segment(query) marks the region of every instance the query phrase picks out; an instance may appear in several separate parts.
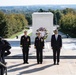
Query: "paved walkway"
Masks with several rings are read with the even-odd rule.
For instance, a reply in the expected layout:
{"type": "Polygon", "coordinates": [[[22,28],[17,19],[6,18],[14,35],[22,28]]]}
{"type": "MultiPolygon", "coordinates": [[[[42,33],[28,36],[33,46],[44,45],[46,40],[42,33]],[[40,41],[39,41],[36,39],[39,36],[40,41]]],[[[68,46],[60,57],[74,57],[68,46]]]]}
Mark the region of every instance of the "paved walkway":
{"type": "Polygon", "coordinates": [[[30,51],[29,56],[32,57],[34,57],[29,59],[29,64],[21,64],[23,63],[22,54],[21,48],[18,47],[16,50],[16,48],[12,48],[11,50],[12,54],[7,58],[15,57],[14,58],[16,57],[16,59],[6,59],[8,70],[8,75],[76,75],[76,39],[68,38],[70,39],[63,39],[63,46],[61,52],[61,58],[60,65],[53,65],[52,54],[52,50],[50,46],[50,42],[45,43],[45,49],[43,50],[44,58],[43,56],[44,60],[43,58],[43,64],[35,64],[37,63],[36,58],[36,50],[34,48],[33,43],[30,49],[30,51]],[[21,56],[21,60],[20,58],[21,56]]]}
{"type": "MultiPolygon", "coordinates": [[[[63,46],[61,50],[61,56],[76,56],[76,39],[68,38],[70,39],[63,39],[63,46]]],[[[13,47],[11,50],[11,55],[8,56],[11,57],[18,57],[16,56],[20,57],[19,56],[21,57],[22,55],[22,51],[20,47],[13,47]]],[[[45,45],[45,49],[43,51],[44,56],[52,56],[52,50],[50,46],[50,42],[46,42],[45,45]]],[[[34,45],[32,44],[30,49],[29,52],[29,56],[36,56],[36,49],[34,49],[34,45]]]]}
{"type": "MultiPolygon", "coordinates": [[[[30,28],[31,29],[27,30],[27,35],[31,34],[32,33],[32,29],[30,28]]],[[[20,39],[22,35],[23,37],[24,33],[24,31],[22,34],[18,35],[18,39],[20,39]]],[[[16,39],[16,38],[17,37],[13,38],[16,39]]]]}
{"type": "Polygon", "coordinates": [[[10,59],[12,60],[9,59],[5,60],[9,63],[7,64],[8,68],[8,75],[76,75],[76,59],[62,59],[64,60],[61,59],[60,65],[53,65],[53,63],[52,59],[47,60],[49,59],[45,59],[43,60],[43,64],[36,64],[36,59],[29,59],[29,64],[22,64],[23,60],[22,62],[22,59],[17,59],[19,60],[15,59],[10,59]]]}
{"type": "MultiPolygon", "coordinates": [[[[8,70],[8,75],[76,75],[76,39],[68,38],[70,39],[63,39],[63,46],[61,50],[61,55],[60,59],[61,57],[60,65],[53,65],[52,54],[52,50],[50,46],[50,42],[45,43],[45,49],[43,51],[43,57],[44,55],[43,59],[44,57],[43,62],[43,64],[39,64],[38,66],[36,59],[36,49],[35,51],[34,46],[32,43],[29,53],[30,58],[29,60],[29,64],[22,64],[23,62],[22,55],[22,51],[20,47],[13,47],[11,50],[12,54],[7,57],[8,58],[10,59],[6,59],[8,70]],[[12,57],[16,59],[11,59],[12,57]]],[[[66,37],[66,35],[65,35],[60,32],[58,33],[62,35],[62,37],[66,37]]]]}

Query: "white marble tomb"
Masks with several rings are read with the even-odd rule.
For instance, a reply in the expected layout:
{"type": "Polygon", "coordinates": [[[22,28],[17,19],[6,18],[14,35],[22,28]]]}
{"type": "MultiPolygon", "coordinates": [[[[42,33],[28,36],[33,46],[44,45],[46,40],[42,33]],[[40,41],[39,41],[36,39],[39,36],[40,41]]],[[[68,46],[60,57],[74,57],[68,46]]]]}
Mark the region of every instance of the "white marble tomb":
{"type": "Polygon", "coordinates": [[[33,42],[36,36],[36,33],[37,29],[38,29],[42,27],[46,29],[48,34],[48,36],[46,40],[46,41],[50,41],[51,40],[51,36],[53,33],[53,13],[49,12],[34,12],[32,15],[32,30],[33,28],[32,36],[32,40],[33,42]]]}

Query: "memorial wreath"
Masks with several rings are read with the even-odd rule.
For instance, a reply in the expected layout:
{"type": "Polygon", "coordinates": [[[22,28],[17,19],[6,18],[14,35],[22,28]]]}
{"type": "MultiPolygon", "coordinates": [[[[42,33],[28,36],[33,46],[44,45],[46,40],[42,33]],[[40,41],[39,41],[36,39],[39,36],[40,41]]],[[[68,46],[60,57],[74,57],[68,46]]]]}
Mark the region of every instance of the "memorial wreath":
{"type": "Polygon", "coordinates": [[[48,36],[48,31],[45,29],[47,28],[41,27],[35,31],[38,33],[39,31],[41,35],[45,40],[48,36]]]}

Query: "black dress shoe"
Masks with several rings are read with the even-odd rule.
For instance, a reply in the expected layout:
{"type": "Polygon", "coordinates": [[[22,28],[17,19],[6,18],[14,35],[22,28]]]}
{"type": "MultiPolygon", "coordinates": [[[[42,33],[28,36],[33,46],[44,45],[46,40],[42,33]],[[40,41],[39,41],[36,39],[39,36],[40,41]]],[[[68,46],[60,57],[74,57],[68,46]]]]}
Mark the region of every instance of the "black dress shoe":
{"type": "Polygon", "coordinates": [[[36,63],[39,64],[39,62],[36,63]]]}
{"type": "Polygon", "coordinates": [[[26,64],[29,64],[27,61],[26,64]]]}
{"type": "Polygon", "coordinates": [[[57,65],[59,65],[59,62],[57,62],[57,65]]]}
{"type": "Polygon", "coordinates": [[[42,64],[42,62],[39,63],[42,64]]]}
{"type": "Polygon", "coordinates": [[[22,63],[25,64],[25,62],[22,63]]]}
{"type": "Polygon", "coordinates": [[[24,62],[23,64],[30,64],[28,62],[24,62]]]}

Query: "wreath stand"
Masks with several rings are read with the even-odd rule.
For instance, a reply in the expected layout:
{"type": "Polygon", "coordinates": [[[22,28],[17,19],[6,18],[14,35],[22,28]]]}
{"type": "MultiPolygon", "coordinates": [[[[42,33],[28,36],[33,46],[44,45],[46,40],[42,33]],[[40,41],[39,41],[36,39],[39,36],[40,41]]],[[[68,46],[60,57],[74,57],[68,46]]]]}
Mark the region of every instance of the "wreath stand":
{"type": "Polygon", "coordinates": [[[45,50],[46,48],[48,52],[49,47],[48,49],[48,45],[45,39],[44,41],[45,45],[45,50]]]}

